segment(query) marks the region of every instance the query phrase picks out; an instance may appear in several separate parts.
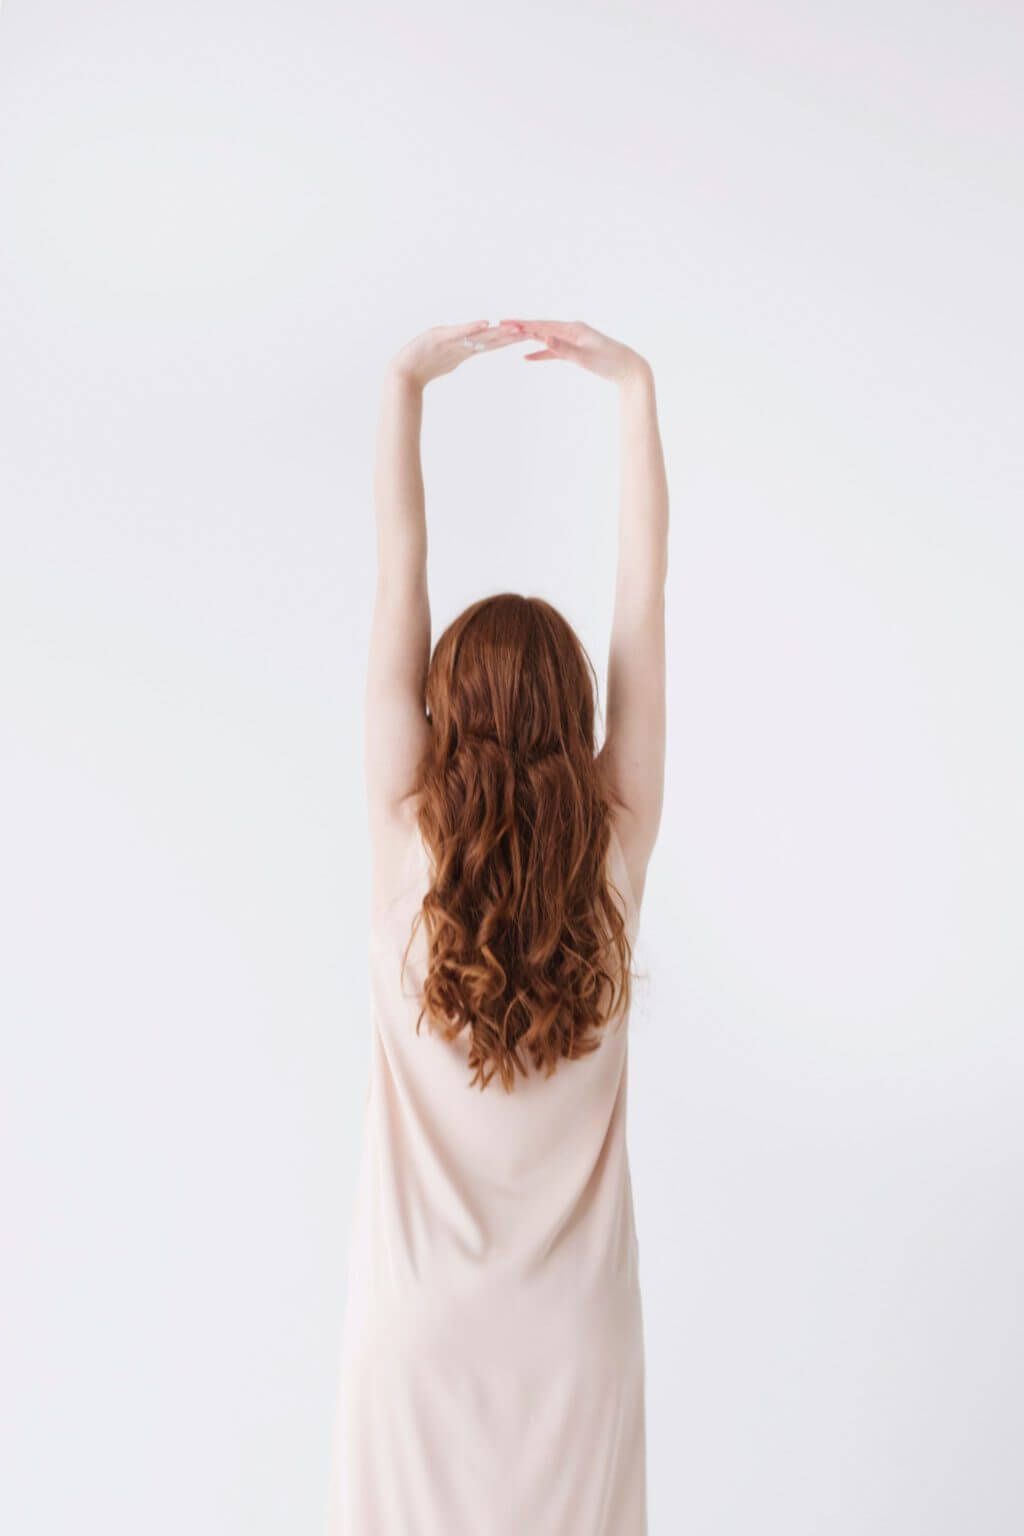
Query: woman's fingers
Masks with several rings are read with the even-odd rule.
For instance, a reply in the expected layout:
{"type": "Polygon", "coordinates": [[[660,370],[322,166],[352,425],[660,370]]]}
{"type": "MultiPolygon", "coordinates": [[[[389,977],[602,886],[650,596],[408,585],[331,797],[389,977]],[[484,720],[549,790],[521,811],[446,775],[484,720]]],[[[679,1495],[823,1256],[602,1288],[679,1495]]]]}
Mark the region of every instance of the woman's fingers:
{"type": "Polygon", "coordinates": [[[490,322],[486,319],[450,326],[438,326],[437,333],[454,337],[459,337],[472,334],[488,328],[490,322]]]}
{"type": "Polygon", "coordinates": [[[435,328],[435,334],[444,339],[478,335],[488,332],[494,333],[514,329],[511,322],[493,325],[487,320],[464,325],[452,326],[444,326],[435,328]]]}
{"type": "Polygon", "coordinates": [[[490,334],[484,334],[476,338],[484,341],[486,346],[495,346],[506,345],[512,342],[523,339],[522,332],[517,326],[506,324],[498,324],[490,334]]]}
{"type": "Polygon", "coordinates": [[[461,339],[471,341],[473,347],[466,349],[472,351],[491,351],[524,339],[522,332],[517,327],[500,325],[488,330],[469,333],[461,339]]]}
{"type": "Polygon", "coordinates": [[[524,354],[524,360],[545,360],[554,359],[559,356],[556,352],[548,350],[541,351],[524,354]]]}
{"type": "Polygon", "coordinates": [[[531,337],[544,343],[544,348],[527,355],[530,360],[550,360],[557,357],[569,358],[575,350],[561,332],[563,327],[556,321],[553,329],[543,322],[527,322],[507,318],[492,326],[486,319],[447,326],[437,326],[418,340],[428,349],[423,356],[436,360],[425,364],[425,376],[434,377],[457,366],[462,359],[524,341],[531,337]]]}
{"type": "Polygon", "coordinates": [[[557,350],[560,355],[568,357],[576,355],[578,349],[576,344],[559,332],[553,331],[542,325],[533,326],[524,324],[519,332],[523,338],[530,337],[537,340],[543,341],[546,346],[557,350]]]}
{"type": "Polygon", "coordinates": [[[486,319],[454,325],[435,326],[415,337],[396,353],[392,363],[398,370],[424,387],[432,380],[451,372],[469,357],[503,347],[525,339],[522,328],[511,321],[492,326],[486,319]]]}
{"type": "Polygon", "coordinates": [[[506,318],[492,326],[486,320],[436,328],[435,333],[440,339],[473,344],[466,347],[467,353],[490,350],[529,338],[542,341],[549,350],[544,353],[531,354],[533,358],[570,355],[574,349],[574,334],[579,328],[574,322],[536,321],[506,318]]]}
{"type": "Polygon", "coordinates": [[[566,322],[551,320],[518,318],[513,320],[502,320],[501,324],[511,323],[519,325],[529,334],[550,334],[560,337],[564,340],[572,342],[577,335],[580,328],[578,322],[566,322]]]}
{"type": "Polygon", "coordinates": [[[570,323],[555,320],[535,319],[530,319],[522,317],[505,317],[498,323],[505,324],[516,324],[528,328],[541,328],[551,330],[565,330],[569,328],[570,323]]]}

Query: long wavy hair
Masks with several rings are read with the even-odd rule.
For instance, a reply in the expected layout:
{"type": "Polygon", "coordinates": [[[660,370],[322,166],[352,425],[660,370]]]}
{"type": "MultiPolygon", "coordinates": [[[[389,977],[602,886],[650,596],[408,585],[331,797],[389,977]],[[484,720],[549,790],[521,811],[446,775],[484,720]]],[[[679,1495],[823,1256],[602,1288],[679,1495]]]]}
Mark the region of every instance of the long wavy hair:
{"type": "Polygon", "coordinates": [[[526,1057],[549,1077],[563,1058],[576,1059],[598,1048],[604,1026],[630,1011],[632,958],[624,899],[606,872],[612,809],[593,750],[597,677],[583,645],[564,617],[544,599],[504,593],[480,599],[460,614],[439,637],[429,663],[425,697],[432,730],[416,783],[418,823],[433,863],[433,879],[416,914],[402,964],[402,973],[418,924],[425,923],[429,958],[416,1030],[427,1013],[449,1041],[468,1029],[470,1082],[484,1088],[496,1074],[507,1092],[513,1090],[517,1072],[527,1076],[526,1057]]]}

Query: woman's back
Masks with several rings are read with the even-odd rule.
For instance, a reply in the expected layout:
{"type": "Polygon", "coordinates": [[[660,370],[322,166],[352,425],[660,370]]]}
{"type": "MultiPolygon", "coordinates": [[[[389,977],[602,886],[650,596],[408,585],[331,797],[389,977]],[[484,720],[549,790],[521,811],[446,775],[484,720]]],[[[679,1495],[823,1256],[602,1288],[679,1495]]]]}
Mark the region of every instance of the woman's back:
{"type": "MultiPolygon", "coordinates": [[[[406,952],[413,920],[430,879],[429,855],[411,816],[392,891],[381,892],[370,923],[371,1069],[351,1253],[331,1530],[336,1533],[508,1536],[637,1536],[645,1530],[642,1326],[632,1194],[625,1135],[629,1020],[606,1025],[597,1049],[547,1075],[532,1068],[508,1093],[496,1080],[484,1091],[470,1085],[467,1031],[452,1040],[416,1024],[427,950],[422,924],[406,952]]],[[[638,919],[618,839],[613,831],[607,866],[634,936],[638,919]]]]}

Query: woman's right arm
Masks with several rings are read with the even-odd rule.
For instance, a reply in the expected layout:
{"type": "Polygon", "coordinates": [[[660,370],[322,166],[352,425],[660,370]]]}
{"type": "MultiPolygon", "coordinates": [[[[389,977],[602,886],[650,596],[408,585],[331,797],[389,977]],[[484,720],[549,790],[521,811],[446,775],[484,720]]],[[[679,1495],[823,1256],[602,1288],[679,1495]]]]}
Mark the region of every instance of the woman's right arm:
{"type": "Polygon", "coordinates": [[[669,495],[658,421],[653,373],[647,362],[639,358],[620,381],[621,494],[616,585],[608,664],[606,734],[601,756],[607,780],[620,806],[620,834],[639,902],[647,866],[659,829],[663,801],[666,724],[665,592],[668,562],[669,495]]]}
{"type": "Polygon", "coordinates": [[[580,322],[516,321],[525,335],[542,340],[546,349],[525,355],[529,361],[569,360],[615,384],[619,392],[621,433],[621,494],[616,584],[608,669],[605,742],[598,757],[615,809],[617,827],[638,904],[641,898],[647,866],[659,829],[663,799],[666,728],[665,596],[668,560],[669,495],[659,427],[653,372],[648,362],[629,347],[580,322]]]}

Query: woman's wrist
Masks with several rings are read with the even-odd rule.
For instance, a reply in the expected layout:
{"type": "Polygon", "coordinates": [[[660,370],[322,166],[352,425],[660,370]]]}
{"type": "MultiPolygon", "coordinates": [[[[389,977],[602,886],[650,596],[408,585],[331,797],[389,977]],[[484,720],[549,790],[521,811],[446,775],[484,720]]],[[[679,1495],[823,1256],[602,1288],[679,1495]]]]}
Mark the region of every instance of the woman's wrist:
{"type": "Polygon", "coordinates": [[[621,390],[633,392],[643,391],[653,388],[653,371],[648,361],[638,353],[633,353],[628,362],[618,382],[621,390]]]}
{"type": "Polygon", "coordinates": [[[411,393],[422,393],[425,383],[410,364],[402,360],[398,355],[389,362],[386,373],[386,385],[411,393]]]}

